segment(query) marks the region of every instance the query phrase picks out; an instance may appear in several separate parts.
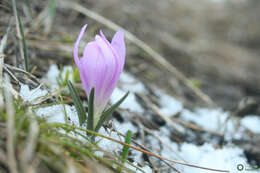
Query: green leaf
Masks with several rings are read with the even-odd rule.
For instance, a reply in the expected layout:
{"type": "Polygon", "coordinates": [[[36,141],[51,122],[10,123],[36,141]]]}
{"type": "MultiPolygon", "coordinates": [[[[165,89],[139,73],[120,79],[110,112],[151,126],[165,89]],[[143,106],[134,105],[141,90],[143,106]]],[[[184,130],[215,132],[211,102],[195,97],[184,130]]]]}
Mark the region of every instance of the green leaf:
{"type": "MultiPolygon", "coordinates": [[[[122,158],[122,163],[125,163],[129,152],[129,146],[124,145],[123,147],[122,158]]],[[[128,130],[126,135],[125,138],[125,143],[130,144],[131,142],[132,132],[129,130],[128,130]]]]}
{"type": "Polygon", "coordinates": [[[129,93],[129,90],[118,102],[113,105],[107,110],[103,113],[98,122],[96,128],[95,126],[95,131],[98,131],[101,127],[105,121],[106,120],[108,119],[111,114],[112,116],[112,114],[119,105],[125,100],[129,93]]]}
{"type": "Polygon", "coordinates": [[[94,126],[94,91],[95,91],[93,87],[90,92],[90,94],[88,102],[88,115],[87,124],[87,128],[88,130],[92,130],[93,132],[94,126]]]}
{"type": "Polygon", "coordinates": [[[69,80],[68,82],[68,87],[73,98],[73,101],[75,105],[79,120],[80,125],[82,125],[86,120],[86,113],[81,101],[76,90],[73,85],[69,80]]]}
{"type": "Polygon", "coordinates": [[[76,68],[73,73],[73,79],[75,83],[80,81],[80,76],[78,68],[76,68]]]}
{"type": "Polygon", "coordinates": [[[22,38],[23,50],[24,57],[25,61],[25,69],[28,73],[29,71],[28,56],[27,48],[26,39],[24,33],[24,28],[19,15],[18,14],[17,12],[17,16],[20,30],[22,38]]]}

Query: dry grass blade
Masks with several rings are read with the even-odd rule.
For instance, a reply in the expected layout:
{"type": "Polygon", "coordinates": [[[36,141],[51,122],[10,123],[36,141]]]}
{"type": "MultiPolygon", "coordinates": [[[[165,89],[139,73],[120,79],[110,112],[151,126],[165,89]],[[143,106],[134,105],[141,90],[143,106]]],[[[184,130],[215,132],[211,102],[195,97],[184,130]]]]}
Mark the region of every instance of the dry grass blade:
{"type": "Polygon", "coordinates": [[[16,0],[12,0],[12,5],[15,18],[16,22],[16,26],[17,34],[19,40],[18,43],[19,41],[19,46],[20,52],[22,59],[25,63],[26,71],[30,70],[29,69],[28,64],[28,60],[27,47],[24,34],[23,29],[23,27],[19,18],[19,16],[17,12],[16,4],[16,0]]]}
{"type": "Polygon", "coordinates": [[[10,83],[9,78],[6,74],[5,77],[5,84],[6,82],[5,89],[5,100],[7,113],[8,117],[7,122],[7,156],[9,169],[11,173],[18,173],[17,168],[17,164],[15,156],[14,139],[14,118],[15,114],[13,105],[13,101],[12,96],[9,90],[11,88],[12,88],[10,83]]]}
{"type": "Polygon", "coordinates": [[[177,164],[179,164],[191,167],[207,170],[211,171],[222,172],[231,172],[227,170],[214,169],[200,166],[199,166],[183,162],[177,161],[178,160],[169,159],[153,153],[146,150],[141,149],[129,144],[123,142],[100,134],[92,131],[86,130],[88,133],[92,133],[93,134],[101,137],[112,141],[118,143],[122,145],[127,146],[135,150],[139,151],[148,155],[151,156],[155,157],[159,159],[171,162],[177,164]]]}
{"type": "Polygon", "coordinates": [[[168,117],[161,113],[158,107],[150,101],[149,100],[146,96],[139,94],[138,95],[139,97],[143,99],[143,101],[145,101],[150,108],[165,121],[174,129],[179,133],[183,133],[183,130],[182,129],[178,127],[179,126],[168,117]]]}
{"type": "MultiPolygon", "coordinates": [[[[161,156],[148,151],[144,149],[141,149],[132,145],[126,143],[112,138],[98,133],[94,131],[86,130],[88,129],[83,129],[79,127],[72,127],[75,129],[77,129],[81,131],[85,131],[90,134],[101,137],[102,138],[115,142],[124,146],[127,146],[133,149],[143,153],[150,156],[157,158],[161,160],[168,161],[172,163],[183,165],[196,168],[212,171],[219,172],[229,172],[231,171],[225,170],[224,170],[209,168],[200,166],[187,163],[171,159],[167,158],[161,156]]],[[[51,126],[58,127],[69,130],[68,129],[72,128],[67,125],[58,123],[53,123],[49,125],[51,126]]]]}
{"type": "Polygon", "coordinates": [[[149,46],[134,35],[108,19],[88,9],[77,3],[72,2],[70,1],[58,0],[59,4],[58,7],[69,8],[79,12],[101,23],[115,31],[121,29],[124,31],[126,39],[127,39],[135,44],[140,48],[150,55],[151,56],[147,56],[147,58],[151,58],[162,67],[166,69],[175,75],[177,79],[181,81],[188,87],[199,97],[207,104],[211,106],[215,106],[216,105],[212,99],[198,88],[193,85],[191,81],[187,79],[187,78],[183,73],[178,70],[171,64],[162,56],[155,51],[149,46]]]}
{"type": "MultiPolygon", "coordinates": [[[[3,85],[3,73],[4,57],[4,50],[6,46],[7,42],[7,34],[5,34],[0,43],[0,89],[3,85]]],[[[4,103],[3,100],[2,93],[0,93],[0,108],[2,107],[4,103]]]]}
{"type": "Polygon", "coordinates": [[[22,69],[18,68],[14,66],[12,66],[8,64],[4,64],[4,68],[5,67],[13,71],[22,73],[26,75],[30,78],[38,85],[40,84],[40,83],[39,79],[30,73],[22,69]]]}
{"type": "Polygon", "coordinates": [[[25,163],[21,165],[25,166],[24,167],[25,172],[28,172],[26,171],[30,168],[29,164],[30,165],[33,159],[33,157],[35,150],[37,142],[37,138],[39,133],[39,127],[37,122],[32,116],[32,121],[30,123],[29,134],[28,134],[25,148],[24,152],[22,156],[23,159],[20,159],[25,163]]]}

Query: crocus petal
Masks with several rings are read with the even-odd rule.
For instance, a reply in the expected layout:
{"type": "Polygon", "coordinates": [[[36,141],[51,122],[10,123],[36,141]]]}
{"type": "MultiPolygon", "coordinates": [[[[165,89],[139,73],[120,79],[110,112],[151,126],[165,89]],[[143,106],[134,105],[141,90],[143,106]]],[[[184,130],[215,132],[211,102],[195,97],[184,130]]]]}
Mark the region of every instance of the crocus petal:
{"type": "Polygon", "coordinates": [[[122,70],[124,65],[125,60],[126,50],[124,39],[124,34],[122,30],[118,30],[120,31],[117,31],[112,39],[111,46],[112,44],[112,46],[119,55],[120,59],[121,59],[121,63],[120,66],[122,70]]]}
{"type": "Polygon", "coordinates": [[[74,48],[74,58],[75,62],[78,67],[80,75],[84,88],[84,89],[89,99],[90,92],[92,88],[95,88],[94,109],[94,122],[97,123],[97,122],[109,99],[109,98],[117,84],[120,75],[123,69],[125,58],[125,46],[123,33],[122,31],[118,31],[113,38],[112,44],[108,41],[100,30],[100,37],[98,34],[95,38],[95,41],[89,42],[86,46],[83,53],[83,57],[79,60],[78,53],[78,49],[80,41],[81,40],[86,29],[87,25],[85,25],[82,29],[75,43],[74,48]]]}
{"type": "Polygon", "coordinates": [[[112,81],[116,72],[117,74],[118,69],[118,65],[117,58],[116,59],[117,54],[114,52],[113,51],[111,46],[109,45],[111,44],[107,44],[105,40],[103,40],[100,36],[96,36],[96,42],[100,48],[102,55],[105,57],[103,63],[106,65],[109,70],[104,73],[105,78],[104,79],[102,91],[103,96],[105,100],[108,100],[108,98],[111,94],[111,93],[107,91],[107,87],[110,85],[111,79],[112,81]]]}
{"type": "Polygon", "coordinates": [[[74,45],[74,60],[77,66],[81,65],[79,64],[78,49],[80,41],[82,38],[87,27],[87,24],[85,24],[82,28],[78,37],[74,45]]]}
{"type": "Polygon", "coordinates": [[[102,82],[103,82],[105,77],[104,73],[106,72],[106,66],[104,63],[105,59],[101,52],[100,48],[96,42],[89,42],[85,48],[84,53],[83,59],[82,57],[80,61],[81,66],[80,71],[82,71],[82,75],[85,81],[84,88],[88,96],[89,96],[91,88],[95,87],[95,99],[98,100],[101,98],[102,82]]]}

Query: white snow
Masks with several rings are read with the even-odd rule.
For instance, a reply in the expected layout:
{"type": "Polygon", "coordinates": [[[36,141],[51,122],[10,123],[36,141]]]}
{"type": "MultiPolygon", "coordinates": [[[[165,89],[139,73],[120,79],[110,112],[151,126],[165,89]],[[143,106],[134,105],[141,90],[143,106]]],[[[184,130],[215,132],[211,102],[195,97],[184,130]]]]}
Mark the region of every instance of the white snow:
{"type": "Polygon", "coordinates": [[[60,72],[58,68],[58,66],[53,64],[53,65],[50,66],[46,76],[48,82],[50,82],[51,86],[53,86],[57,85],[57,79],[59,76],[60,72]]]}
{"type": "Polygon", "coordinates": [[[260,116],[253,115],[249,115],[241,119],[241,121],[240,121],[242,126],[243,126],[252,132],[258,134],[260,134],[260,116]]]}
{"type": "Polygon", "coordinates": [[[75,82],[73,80],[73,68],[70,66],[64,66],[62,72],[59,71],[61,70],[59,70],[57,65],[53,64],[52,64],[49,69],[46,76],[43,80],[44,81],[47,83],[51,90],[52,91],[59,88],[58,81],[59,80],[64,81],[66,77],[66,73],[68,72],[69,76],[68,74],[68,78],[71,82],[75,82]]]}
{"type": "MultiPolygon", "coordinates": [[[[124,109],[128,109],[133,112],[135,112],[141,114],[145,111],[143,109],[137,101],[135,96],[131,91],[128,96],[124,101],[119,107],[124,109]]],[[[115,89],[112,94],[110,98],[111,103],[114,104],[121,98],[126,94],[126,92],[121,90],[122,89],[116,88],[115,89]]]]}
{"type": "Polygon", "coordinates": [[[39,98],[40,98],[48,94],[49,93],[45,90],[40,89],[41,85],[38,87],[34,89],[30,90],[28,85],[26,85],[22,84],[20,90],[19,95],[20,93],[20,95],[24,101],[27,101],[33,104],[37,104],[39,102],[39,98]]]}
{"type": "MultiPolygon", "coordinates": [[[[166,125],[157,130],[153,131],[155,135],[160,137],[161,142],[160,143],[156,137],[146,136],[147,145],[154,149],[154,153],[160,151],[163,157],[176,159],[182,161],[183,159],[189,163],[205,167],[220,169],[226,169],[231,171],[231,173],[237,173],[237,165],[239,164],[248,167],[247,162],[244,155],[243,150],[231,144],[225,145],[221,148],[218,148],[208,143],[201,146],[186,143],[180,144],[171,141],[169,137],[170,132],[166,125]]],[[[260,133],[260,118],[256,116],[247,116],[241,120],[241,127],[238,129],[235,128],[235,123],[230,120],[226,121],[228,117],[229,113],[220,109],[197,108],[194,112],[184,108],[182,103],[158,89],[156,94],[159,96],[160,111],[167,116],[171,116],[181,111],[180,117],[182,120],[193,122],[205,129],[222,133],[224,134],[226,139],[241,138],[245,128],[255,133],[260,133]]],[[[120,85],[114,91],[110,99],[112,104],[116,103],[127,91],[131,91],[129,95],[126,99],[119,107],[140,114],[144,114],[144,110],[137,100],[134,93],[138,93],[147,94],[145,86],[131,75],[127,73],[123,73],[120,78],[120,85]]],[[[53,106],[43,107],[35,109],[36,115],[46,117],[47,122],[53,122],[66,123],[66,114],[70,123],[79,126],[78,117],[74,106],[58,104],[53,106]]],[[[39,98],[47,94],[47,92],[38,88],[31,90],[25,85],[21,87],[20,94],[25,101],[33,102],[39,98]]],[[[122,151],[123,145],[98,137],[95,139],[100,142],[97,144],[104,150],[111,152],[117,152],[122,151]]],[[[120,123],[116,120],[113,120],[113,124],[116,130],[125,135],[128,129],[134,133],[138,132],[138,128],[128,121],[120,123]]],[[[50,87],[53,88],[58,87],[57,78],[60,72],[56,65],[52,65],[46,76],[47,83],[51,83],[50,87]]],[[[117,140],[124,141],[124,138],[119,136],[116,132],[113,132],[109,129],[105,130],[102,126],[99,133],[117,140]]],[[[195,173],[212,172],[180,165],[175,165],[183,173],[195,173]]],[[[142,153],[131,149],[132,156],[136,164],[142,162],[142,153]]],[[[143,164],[142,171],[149,173],[153,170],[148,166],[143,164]]],[[[62,74],[62,78],[65,78],[66,70],[68,70],[72,73],[72,67],[65,67],[62,74]]],[[[102,152],[97,152],[98,156],[103,156],[102,152]]],[[[137,142],[142,143],[141,139],[137,139],[137,142]]],[[[128,165],[130,169],[134,170],[136,169],[128,165]]],[[[257,171],[249,171],[253,173],[257,171]]]]}
{"type": "Polygon", "coordinates": [[[156,92],[159,96],[160,98],[159,102],[160,100],[160,106],[161,104],[160,111],[161,113],[168,116],[172,116],[179,112],[183,109],[183,107],[182,103],[172,97],[168,95],[162,91],[158,90],[156,90],[156,92]]]}
{"type": "Polygon", "coordinates": [[[38,108],[35,109],[36,114],[39,116],[45,117],[47,122],[52,123],[56,122],[57,123],[62,123],[69,122],[74,125],[79,126],[79,122],[78,118],[77,113],[74,106],[71,106],[64,104],[65,105],[59,104],[55,105],[46,107],[38,108]],[[68,121],[66,121],[66,116],[67,118],[68,121]]]}
{"type": "MultiPolygon", "coordinates": [[[[122,145],[106,139],[100,138],[102,137],[96,137],[96,141],[100,141],[98,143],[99,147],[100,147],[104,150],[110,152],[115,152],[122,151],[122,145]]],[[[123,138],[119,136],[116,132],[110,131],[108,128],[107,131],[102,127],[99,131],[99,133],[103,135],[108,136],[116,140],[118,140],[123,142],[124,140],[123,138]]]]}
{"type": "Polygon", "coordinates": [[[138,93],[142,93],[143,94],[147,93],[147,90],[146,90],[144,85],[139,81],[135,79],[135,77],[128,73],[124,72],[120,75],[119,85],[121,86],[122,90],[127,91],[125,92],[129,91],[134,93],[134,92],[138,93]]]}
{"type": "MultiPolygon", "coordinates": [[[[232,173],[237,173],[242,172],[237,170],[237,165],[240,164],[247,165],[247,162],[244,156],[243,151],[243,150],[235,146],[226,146],[222,148],[216,148],[210,144],[205,144],[201,146],[197,146],[192,144],[190,144],[185,143],[181,145],[180,154],[183,158],[185,158],[187,162],[193,164],[205,167],[219,169],[225,170],[229,170],[232,173]]],[[[212,171],[205,170],[183,166],[178,165],[178,168],[184,173],[211,173],[212,171]]],[[[258,172],[256,171],[247,171],[243,170],[243,172],[258,172]]]]}

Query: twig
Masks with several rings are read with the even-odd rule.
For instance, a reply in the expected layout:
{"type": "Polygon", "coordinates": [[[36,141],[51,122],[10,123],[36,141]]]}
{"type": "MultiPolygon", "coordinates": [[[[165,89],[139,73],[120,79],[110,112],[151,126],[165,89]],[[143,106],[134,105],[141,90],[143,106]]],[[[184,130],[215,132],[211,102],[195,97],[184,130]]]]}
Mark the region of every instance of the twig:
{"type": "Polygon", "coordinates": [[[17,84],[21,85],[21,83],[11,71],[6,67],[5,66],[4,64],[4,70],[14,79],[17,84]]]}
{"type": "MultiPolygon", "coordinates": [[[[185,162],[186,162],[188,161],[184,160],[184,158],[183,158],[175,151],[165,142],[163,140],[160,136],[156,135],[153,131],[147,128],[140,123],[139,123],[142,127],[144,130],[145,131],[150,134],[156,138],[164,145],[170,150],[177,156],[182,160],[185,162]]],[[[133,120],[135,121],[134,118],[133,120]]],[[[136,122],[137,124],[137,121],[136,122]]]]}
{"type": "MultiPolygon", "coordinates": [[[[0,43],[0,88],[2,88],[3,84],[3,73],[4,57],[4,50],[7,44],[7,41],[8,31],[7,34],[5,34],[0,43]]],[[[0,96],[0,108],[2,107],[4,103],[2,93],[1,91],[0,96]]]]}
{"type": "Polygon", "coordinates": [[[76,3],[69,1],[62,0],[58,0],[59,4],[57,7],[60,7],[72,9],[81,13],[101,23],[111,29],[115,31],[119,30],[119,29],[123,30],[127,39],[135,44],[140,48],[150,55],[145,58],[151,58],[156,62],[162,67],[166,69],[177,77],[178,80],[182,82],[196,94],[202,100],[207,104],[211,106],[215,106],[216,105],[212,99],[198,88],[193,85],[191,81],[188,80],[186,76],[171,64],[162,56],[155,51],[149,46],[144,42],[139,39],[134,35],[128,31],[124,29],[110,20],[88,9],[77,3],[76,3]]]}
{"type": "Polygon", "coordinates": [[[158,107],[149,100],[146,96],[139,94],[137,94],[139,97],[143,99],[143,101],[145,101],[150,108],[157,114],[155,115],[158,115],[165,121],[173,128],[178,132],[181,133],[183,133],[183,130],[177,126],[178,125],[174,122],[168,117],[161,113],[158,107]]]}
{"type": "Polygon", "coordinates": [[[14,66],[8,65],[10,64],[4,64],[4,67],[6,67],[14,71],[22,73],[26,75],[32,79],[35,83],[39,85],[40,83],[37,77],[36,77],[30,73],[25,71],[25,70],[18,68],[14,66]]]}
{"type": "Polygon", "coordinates": [[[200,131],[205,132],[218,136],[222,137],[224,135],[220,133],[219,132],[205,129],[195,124],[194,124],[187,122],[184,121],[177,118],[175,118],[173,117],[172,119],[179,124],[187,128],[191,128],[189,129],[200,131]]]}
{"type": "Polygon", "coordinates": [[[8,115],[7,122],[7,147],[6,145],[7,150],[7,154],[8,166],[11,173],[18,173],[17,166],[16,158],[15,158],[14,133],[14,118],[15,114],[13,104],[12,96],[10,92],[9,93],[9,89],[11,86],[9,79],[7,75],[5,75],[5,79],[6,87],[8,87],[9,88],[5,88],[5,99],[7,114],[8,115]]]}
{"type": "MultiPolygon", "coordinates": [[[[133,149],[148,155],[151,156],[155,157],[162,160],[168,161],[173,163],[187,166],[197,168],[211,171],[222,172],[231,172],[227,170],[223,170],[210,168],[199,166],[187,163],[186,163],[172,159],[166,158],[148,151],[134,146],[123,142],[98,133],[94,131],[92,131],[78,127],[74,127],[72,128],[78,129],[97,136],[107,139],[114,142],[118,143],[122,145],[127,146],[133,149]]],[[[71,127],[65,124],[55,123],[51,123],[53,124],[49,124],[49,126],[60,127],[66,129],[71,127]]]]}
{"type": "MultiPolygon", "coordinates": [[[[19,40],[18,43],[19,41],[19,46],[21,57],[24,62],[25,59],[23,45],[21,38],[22,40],[22,33],[19,26],[18,13],[17,14],[16,0],[12,0],[12,5],[15,19],[16,23],[16,25],[17,35],[19,40]]],[[[17,63],[18,65],[18,62],[17,63]]]]}
{"type": "MultiPolygon", "coordinates": [[[[29,164],[32,160],[34,151],[35,151],[36,144],[37,142],[37,138],[39,131],[39,127],[37,122],[34,117],[31,117],[31,120],[29,132],[26,142],[26,146],[23,154],[23,160],[25,164],[25,165],[29,165],[29,164]]],[[[26,170],[25,172],[27,172],[26,170]]]]}
{"type": "MultiPolygon", "coordinates": [[[[135,121],[138,125],[140,129],[141,127],[142,131],[145,131],[153,135],[154,137],[155,135],[155,134],[149,130],[149,132],[147,128],[143,126],[143,124],[138,121],[135,120],[137,119],[133,119],[133,121],[135,121]]],[[[168,167],[173,169],[175,172],[180,173],[178,169],[177,171],[177,168],[174,167],[167,162],[163,160],[162,160],[168,167]]],[[[158,138],[161,143],[165,143],[160,139],[162,138],[158,138]]],[[[174,151],[172,149],[172,153],[173,151],[177,156],[178,154],[174,151]]],[[[171,148],[169,147],[168,147],[169,149],[171,148]]],[[[150,162],[151,162],[151,161],[149,158],[150,162]]]]}

